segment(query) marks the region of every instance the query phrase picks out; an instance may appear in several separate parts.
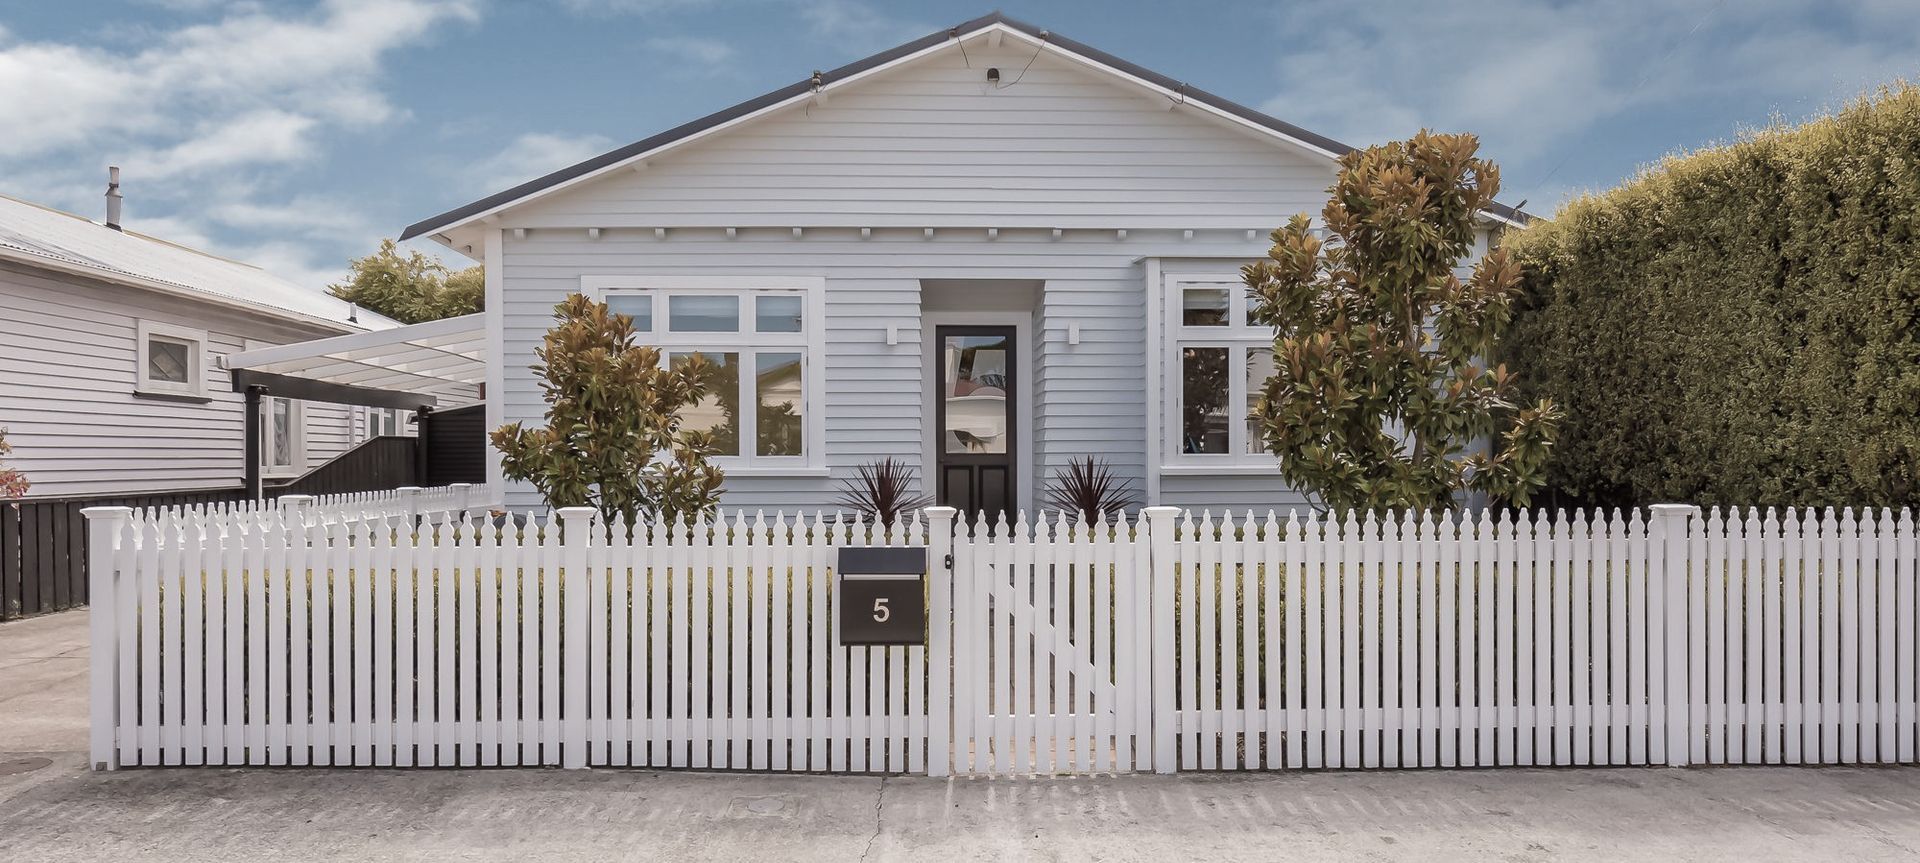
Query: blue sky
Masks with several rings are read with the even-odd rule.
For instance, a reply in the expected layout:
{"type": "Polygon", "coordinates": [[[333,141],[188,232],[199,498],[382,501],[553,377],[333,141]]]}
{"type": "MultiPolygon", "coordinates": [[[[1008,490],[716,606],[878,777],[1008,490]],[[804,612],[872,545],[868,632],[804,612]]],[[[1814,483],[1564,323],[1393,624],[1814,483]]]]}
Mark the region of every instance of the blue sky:
{"type": "MultiPolygon", "coordinates": [[[[99,217],[106,164],[123,165],[129,227],[257,263],[317,289],[341,273],[346,261],[415,220],[837,65],[991,11],[984,3],[835,0],[238,0],[9,0],[0,7],[0,193],[99,217]]],[[[1920,0],[1613,0],[1609,2],[1290,0],[1286,2],[1088,2],[1010,3],[1004,12],[1357,146],[1429,128],[1480,133],[1484,152],[1503,166],[1503,200],[1543,213],[1582,189],[1611,186],[1667,153],[1714,143],[1776,118],[1800,120],[1892,79],[1920,77],[1920,0]]]]}

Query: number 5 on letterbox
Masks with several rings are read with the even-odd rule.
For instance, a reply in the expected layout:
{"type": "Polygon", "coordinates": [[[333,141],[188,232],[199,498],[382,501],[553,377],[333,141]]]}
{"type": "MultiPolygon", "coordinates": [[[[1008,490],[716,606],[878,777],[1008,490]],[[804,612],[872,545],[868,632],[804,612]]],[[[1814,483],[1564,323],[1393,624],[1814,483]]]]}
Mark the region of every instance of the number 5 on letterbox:
{"type": "Polygon", "coordinates": [[[865,645],[924,645],[926,640],[927,606],[925,587],[927,556],[925,547],[841,547],[838,560],[839,643],[844,646],[865,645]]]}

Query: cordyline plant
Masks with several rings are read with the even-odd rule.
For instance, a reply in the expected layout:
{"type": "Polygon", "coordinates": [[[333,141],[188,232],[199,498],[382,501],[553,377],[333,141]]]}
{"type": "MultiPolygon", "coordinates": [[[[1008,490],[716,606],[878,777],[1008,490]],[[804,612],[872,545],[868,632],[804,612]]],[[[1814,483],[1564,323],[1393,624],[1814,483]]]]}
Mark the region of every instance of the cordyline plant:
{"type": "MultiPolygon", "coordinates": [[[[19,470],[0,466],[0,499],[23,497],[31,487],[31,483],[19,470]]],[[[12,447],[6,440],[6,428],[0,428],[0,456],[11,455],[12,447]]]]}
{"type": "Polygon", "coordinates": [[[1091,456],[1070,460],[1064,469],[1056,471],[1046,490],[1046,501],[1057,511],[1075,514],[1087,522],[1098,522],[1137,506],[1139,501],[1134,491],[1131,480],[1118,476],[1107,461],[1091,456]]]}
{"type": "Polygon", "coordinates": [[[547,408],[545,429],[525,429],[515,422],[493,431],[490,442],[501,452],[504,476],[532,483],[553,507],[592,505],[605,515],[634,519],[642,512],[668,518],[712,513],[717,507],[723,473],[706,460],[715,451],[710,433],[683,429],[680,413],[707,395],[708,364],[697,355],[661,368],[659,349],[634,343],[632,319],[575,293],[555,307],[556,325],[546,334],[533,369],[541,378],[547,408]]]}
{"type": "Polygon", "coordinates": [[[1256,415],[1267,450],[1277,456],[1285,479],[1335,509],[1448,508],[1466,490],[1524,506],[1545,481],[1545,469],[1561,412],[1548,400],[1521,408],[1512,401],[1517,380],[1503,365],[1486,366],[1511,318],[1520,270],[1501,249],[1490,250],[1464,282],[1453,269],[1474,244],[1476,214],[1491,206],[1498,188],[1497,166],[1476,157],[1477,137],[1423,132],[1412,138],[1346,154],[1322,217],[1332,241],[1322,244],[1304,213],[1273,233],[1269,259],[1243,268],[1255,321],[1275,328],[1275,371],[1263,388],[1256,415]]]}
{"type": "Polygon", "coordinates": [[[891,458],[858,466],[855,476],[842,480],[840,504],[858,513],[872,523],[883,526],[891,526],[911,512],[931,505],[932,497],[916,492],[915,472],[912,468],[891,458]]]}

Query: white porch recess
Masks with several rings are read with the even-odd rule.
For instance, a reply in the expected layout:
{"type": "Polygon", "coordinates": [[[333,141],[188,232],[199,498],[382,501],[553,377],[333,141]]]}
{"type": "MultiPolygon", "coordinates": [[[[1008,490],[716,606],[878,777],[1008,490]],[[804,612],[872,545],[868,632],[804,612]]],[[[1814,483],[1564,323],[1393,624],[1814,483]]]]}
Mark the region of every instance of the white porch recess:
{"type": "Polygon", "coordinates": [[[393,328],[244,351],[226,356],[225,365],[230,371],[269,375],[361,389],[408,393],[433,397],[439,410],[480,402],[488,354],[484,312],[393,328]]]}
{"type": "Polygon", "coordinates": [[[1673,504],[1639,512],[1366,518],[1278,514],[1215,517],[1156,506],[1136,520],[967,523],[937,507],[889,530],[838,517],[730,513],[709,523],[604,524],[584,507],[509,519],[375,514],[344,518],[302,506],[235,512],[89,509],[94,766],[221,764],[372,766],[539,765],[949,774],[1589,765],[1912,763],[1916,760],[1916,614],[1920,612],[1915,525],[1908,511],[1712,511],[1673,504]],[[927,546],[929,625],[925,646],[840,647],[835,554],[846,544],[927,546]]]}

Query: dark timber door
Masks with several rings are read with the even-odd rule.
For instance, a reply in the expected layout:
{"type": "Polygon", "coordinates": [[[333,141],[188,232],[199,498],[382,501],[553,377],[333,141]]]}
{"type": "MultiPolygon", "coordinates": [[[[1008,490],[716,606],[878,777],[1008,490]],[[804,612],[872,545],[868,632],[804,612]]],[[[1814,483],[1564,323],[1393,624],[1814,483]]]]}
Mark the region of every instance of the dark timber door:
{"type": "Polygon", "coordinates": [[[936,327],[939,348],[936,410],[938,501],[968,514],[1013,515],[1017,450],[1015,404],[1015,328],[1011,326],[955,326],[936,327]]]}

